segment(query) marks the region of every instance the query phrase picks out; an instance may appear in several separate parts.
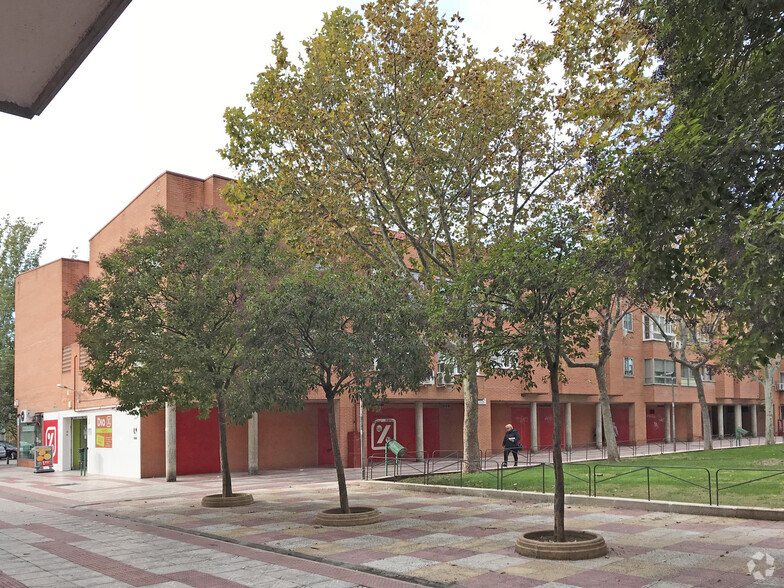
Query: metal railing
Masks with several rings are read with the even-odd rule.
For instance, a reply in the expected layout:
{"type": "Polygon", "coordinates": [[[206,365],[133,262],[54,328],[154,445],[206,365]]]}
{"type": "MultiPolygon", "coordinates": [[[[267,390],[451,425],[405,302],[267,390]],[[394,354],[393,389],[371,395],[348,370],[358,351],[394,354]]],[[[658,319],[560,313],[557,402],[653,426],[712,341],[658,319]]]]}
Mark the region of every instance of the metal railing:
{"type": "Polygon", "coordinates": [[[784,475],[784,470],[775,470],[756,468],[718,468],[715,473],[716,501],[716,506],[720,505],[719,500],[720,491],[747,485],[784,475]],[[720,484],[720,480],[719,476],[720,472],[765,472],[767,475],[744,481],[727,485],[723,487],[720,484]]]}
{"type": "Polygon", "coordinates": [[[651,489],[650,476],[651,472],[657,473],[707,491],[709,505],[712,505],[712,496],[710,471],[706,468],[694,468],[682,466],[661,466],[610,464],[596,464],[593,469],[593,480],[594,496],[598,496],[598,484],[608,482],[622,477],[640,472],[645,472],[647,491],[647,500],[651,501],[651,489]],[[705,472],[707,481],[706,485],[702,485],[686,478],[671,473],[666,470],[683,471],[694,471],[705,472]],[[596,479],[603,474],[596,474],[600,468],[619,469],[624,469],[629,470],[600,480],[596,479]]]}
{"type": "MultiPolygon", "coordinates": [[[[762,483],[767,480],[784,477],[784,469],[746,468],[718,468],[713,476],[708,468],[679,466],[657,466],[637,464],[594,464],[564,463],[564,481],[575,480],[587,485],[586,492],[588,496],[599,497],[599,490],[618,478],[643,474],[645,498],[650,502],[663,486],[655,480],[662,477],[705,492],[709,505],[719,505],[721,493],[739,487],[762,483]],[[759,475],[753,478],[737,481],[737,473],[734,477],[732,472],[753,472],[759,475]],[[576,474],[569,468],[585,468],[585,474],[576,474]],[[687,478],[688,473],[697,474],[687,478]],[[705,482],[698,481],[701,477],[705,482]]],[[[485,457],[483,469],[467,479],[463,472],[466,460],[456,457],[438,457],[419,460],[412,458],[384,459],[383,456],[370,456],[367,469],[369,478],[373,478],[379,468],[388,476],[391,468],[395,478],[419,478],[424,485],[443,483],[445,475],[456,477],[447,485],[494,488],[499,490],[508,489],[546,493],[548,489],[548,470],[552,472],[553,464],[549,462],[526,463],[515,467],[502,467],[501,462],[485,457]],[[476,476],[486,479],[484,484],[475,483],[476,476]],[[538,469],[535,483],[530,475],[538,469]],[[466,482],[470,478],[475,482],[466,482]]],[[[669,497],[661,499],[672,500],[672,492],[669,497]]],[[[623,497],[624,493],[611,494],[623,497]]],[[[628,497],[635,497],[630,491],[628,497]]],[[[691,502],[684,497],[683,502],[691,502]]],[[[781,491],[775,489],[776,495],[781,491]]]]}

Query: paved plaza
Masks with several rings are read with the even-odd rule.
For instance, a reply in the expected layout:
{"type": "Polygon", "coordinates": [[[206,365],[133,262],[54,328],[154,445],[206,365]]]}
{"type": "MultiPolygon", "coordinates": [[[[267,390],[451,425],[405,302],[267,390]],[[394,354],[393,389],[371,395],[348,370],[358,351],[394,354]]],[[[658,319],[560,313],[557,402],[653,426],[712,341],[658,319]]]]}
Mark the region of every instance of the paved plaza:
{"type": "Polygon", "coordinates": [[[381,522],[363,527],[331,528],[313,524],[317,511],[337,506],[336,478],[332,469],[312,469],[233,476],[234,491],[254,493],[254,505],[228,509],[201,508],[200,497],[221,491],[218,475],[188,476],[170,484],[160,479],[130,480],[69,472],[42,474],[4,464],[0,465],[0,587],[37,586],[223,586],[316,587],[441,585],[527,587],[581,587],[784,586],[784,523],[584,506],[567,507],[567,528],[597,531],[606,539],[611,553],[599,559],[576,562],[549,562],[518,556],[513,545],[520,533],[552,526],[552,505],[547,503],[409,492],[357,480],[358,470],[348,470],[352,506],[376,506],[382,513],[381,522]]]}

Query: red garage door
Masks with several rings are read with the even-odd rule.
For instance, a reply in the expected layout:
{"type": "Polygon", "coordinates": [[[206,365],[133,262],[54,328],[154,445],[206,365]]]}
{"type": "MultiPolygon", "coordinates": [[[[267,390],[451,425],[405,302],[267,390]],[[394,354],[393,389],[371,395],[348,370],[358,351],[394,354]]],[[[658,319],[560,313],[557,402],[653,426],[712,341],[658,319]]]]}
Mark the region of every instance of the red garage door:
{"type": "MultiPolygon", "coordinates": [[[[552,405],[539,405],[537,411],[538,417],[539,439],[540,447],[551,447],[553,443],[554,422],[552,405]]],[[[563,405],[561,408],[561,444],[563,445],[564,441],[563,410],[563,405]]]]}
{"type": "Polygon", "coordinates": [[[646,433],[648,441],[661,441],[665,439],[665,408],[662,406],[656,406],[648,405],[646,408],[646,433]]]}
{"type": "Polygon", "coordinates": [[[628,443],[630,436],[629,407],[628,405],[611,405],[611,417],[617,429],[616,440],[619,443],[628,443]]]}
{"type": "Polygon", "coordinates": [[[530,449],[531,445],[530,416],[530,408],[529,404],[524,406],[511,406],[511,423],[516,430],[520,433],[522,446],[526,449],[530,449]]]}
{"type": "Polygon", "coordinates": [[[176,418],[177,468],[177,474],[182,475],[220,472],[219,434],[218,427],[217,409],[212,409],[208,419],[199,419],[197,408],[186,412],[177,412],[176,418]]]}

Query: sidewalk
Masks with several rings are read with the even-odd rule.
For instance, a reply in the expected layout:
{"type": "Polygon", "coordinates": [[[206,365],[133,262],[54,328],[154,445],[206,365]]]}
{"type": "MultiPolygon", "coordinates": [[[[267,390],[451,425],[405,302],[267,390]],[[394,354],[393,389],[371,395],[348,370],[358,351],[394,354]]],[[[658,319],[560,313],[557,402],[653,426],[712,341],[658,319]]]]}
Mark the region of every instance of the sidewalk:
{"type": "Polygon", "coordinates": [[[607,557],[579,562],[548,562],[521,557],[514,552],[514,541],[523,532],[552,526],[552,504],[405,492],[351,480],[349,492],[352,505],[374,506],[383,513],[380,523],[362,527],[330,528],[313,525],[317,511],[338,505],[334,470],[316,469],[233,476],[234,491],[253,492],[256,502],[247,508],[205,509],[198,503],[204,494],[220,492],[218,476],[190,476],[169,484],[161,480],[129,480],[64,473],[44,474],[4,467],[0,469],[0,586],[36,585],[197,586],[402,586],[406,584],[523,587],[606,586],[677,588],[683,586],[741,587],[754,584],[753,570],[765,577],[755,585],[784,586],[784,523],[577,506],[567,509],[567,528],[598,531],[611,549],[607,557]],[[113,575],[105,571],[119,565],[113,575]]]}

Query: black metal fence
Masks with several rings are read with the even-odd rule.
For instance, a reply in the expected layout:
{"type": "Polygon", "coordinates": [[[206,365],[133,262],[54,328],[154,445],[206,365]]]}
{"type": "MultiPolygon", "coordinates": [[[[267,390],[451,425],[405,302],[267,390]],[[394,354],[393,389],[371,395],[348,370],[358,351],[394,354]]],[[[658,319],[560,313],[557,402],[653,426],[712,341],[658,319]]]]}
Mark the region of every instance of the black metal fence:
{"type": "MultiPolygon", "coordinates": [[[[718,468],[713,476],[708,468],[696,467],[635,464],[590,464],[565,462],[563,466],[567,493],[599,497],[621,497],[651,500],[665,499],[681,502],[703,503],[719,505],[721,493],[735,488],[754,485],[761,492],[767,491],[771,498],[781,495],[781,487],[764,487],[773,479],[784,480],[784,469],[744,468],[718,468]],[[644,496],[633,494],[624,495],[624,490],[612,483],[636,478],[644,489],[644,496]],[[695,491],[701,500],[695,500],[695,491]]],[[[553,463],[542,461],[532,463],[530,455],[516,467],[506,467],[500,461],[484,455],[480,468],[466,468],[467,461],[462,458],[462,452],[455,451],[421,459],[413,458],[389,458],[385,460],[383,456],[372,456],[368,459],[367,478],[389,477],[414,483],[488,488],[500,490],[519,490],[545,493],[551,490],[553,463]],[[470,475],[464,474],[464,469],[477,470],[470,475]]]]}

